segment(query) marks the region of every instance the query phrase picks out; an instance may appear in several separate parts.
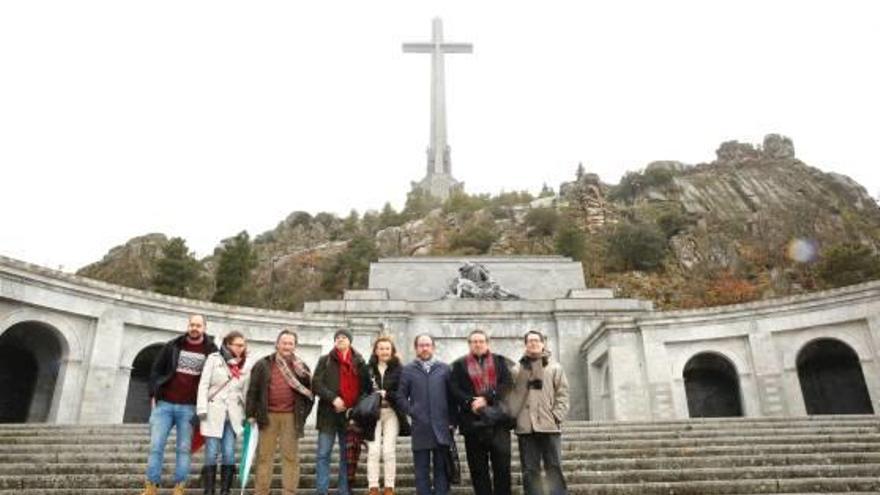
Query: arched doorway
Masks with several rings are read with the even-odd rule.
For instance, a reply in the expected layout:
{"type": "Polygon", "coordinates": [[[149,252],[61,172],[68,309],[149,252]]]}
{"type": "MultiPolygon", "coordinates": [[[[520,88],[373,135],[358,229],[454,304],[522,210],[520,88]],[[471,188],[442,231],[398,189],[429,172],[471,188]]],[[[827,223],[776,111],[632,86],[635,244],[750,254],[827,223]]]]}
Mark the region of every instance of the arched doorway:
{"type": "Polygon", "coordinates": [[[737,369],[729,360],[718,354],[705,352],[695,355],[685,365],[683,375],[690,417],[721,417],[742,416],[743,412],[737,369]]]}
{"type": "Polygon", "coordinates": [[[796,364],[807,413],[811,415],[822,414],[873,414],[874,412],[858,356],[854,350],[846,344],[836,339],[825,338],[816,340],[804,346],[798,354],[796,364]]]}
{"type": "Polygon", "coordinates": [[[123,421],[125,423],[148,423],[151,410],[148,383],[151,367],[162,347],[162,344],[155,344],[142,349],[135,358],[132,365],[123,421]]]}
{"type": "Polygon", "coordinates": [[[46,422],[50,419],[57,380],[66,351],[62,336],[50,325],[36,321],[18,322],[0,335],[0,423],[46,422]]]}

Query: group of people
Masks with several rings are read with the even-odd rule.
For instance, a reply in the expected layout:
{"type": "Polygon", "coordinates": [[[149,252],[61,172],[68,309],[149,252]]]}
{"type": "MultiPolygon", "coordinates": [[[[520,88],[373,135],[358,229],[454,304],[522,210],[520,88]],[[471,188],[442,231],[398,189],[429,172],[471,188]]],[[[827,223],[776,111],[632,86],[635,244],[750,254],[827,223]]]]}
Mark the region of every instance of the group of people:
{"type": "Polygon", "coordinates": [[[393,495],[396,479],[396,446],[398,437],[411,436],[416,489],[418,495],[447,495],[452,475],[454,431],[457,426],[464,438],[467,461],[474,492],[481,495],[511,494],[511,429],[517,436],[525,495],[568,493],[561,466],[561,427],[569,408],[567,379],[560,364],[552,360],[542,333],[531,329],[523,337],[524,355],[516,362],[491,352],[488,333],[476,329],[468,335],[469,352],[449,365],[434,358],[434,338],[422,333],[413,342],[416,358],[408,364],[401,363],[393,339],[384,335],[374,340],[368,359],[352,348],[353,336],[346,328],[335,331],[333,350],[320,358],[313,373],[296,352],[297,333],[283,329],[276,338],[275,352],[246,367],[247,353],[245,336],[235,330],[224,336],[219,350],[206,332],[207,323],[204,315],[190,315],[186,333],[163,346],[152,368],[149,385],[153,407],[150,419],[151,443],[143,495],[157,495],[166,442],[173,427],[177,433],[174,495],[184,495],[190,468],[192,437],[196,428],[205,439],[205,459],[201,474],[205,494],[215,494],[219,470],[219,494],[229,495],[235,476],[235,445],[247,421],[260,428],[255,463],[255,494],[268,495],[276,450],[280,445],[283,494],[295,495],[299,482],[299,440],[304,435],[306,419],[317,399],[317,426],[316,494],[325,495],[329,492],[331,455],[335,444],[339,445],[337,494],[349,495],[362,445],[366,443],[368,495],[380,494],[380,469],[384,475],[383,495],[393,495]],[[372,421],[362,422],[354,413],[369,397],[379,409],[372,421]]]}

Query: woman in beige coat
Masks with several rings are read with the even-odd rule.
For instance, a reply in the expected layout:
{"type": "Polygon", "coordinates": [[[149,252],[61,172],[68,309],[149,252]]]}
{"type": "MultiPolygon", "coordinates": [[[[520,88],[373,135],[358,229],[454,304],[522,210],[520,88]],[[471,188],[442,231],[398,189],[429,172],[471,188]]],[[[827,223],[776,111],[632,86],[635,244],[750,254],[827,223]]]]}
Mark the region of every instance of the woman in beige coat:
{"type": "Polygon", "coordinates": [[[246,343],[244,337],[240,332],[232,331],[224,337],[220,350],[208,356],[202,371],[197,398],[196,411],[200,421],[200,432],[205,438],[205,464],[202,471],[204,493],[214,495],[218,456],[221,460],[221,495],[229,495],[234,477],[236,437],[241,434],[243,426],[247,376],[244,370],[246,355],[246,343]]]}

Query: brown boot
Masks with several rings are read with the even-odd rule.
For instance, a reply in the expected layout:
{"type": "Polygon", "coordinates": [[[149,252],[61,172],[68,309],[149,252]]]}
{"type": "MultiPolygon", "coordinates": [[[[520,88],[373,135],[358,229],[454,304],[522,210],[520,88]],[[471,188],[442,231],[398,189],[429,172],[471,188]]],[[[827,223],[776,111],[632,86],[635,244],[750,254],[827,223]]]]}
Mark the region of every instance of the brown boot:
{"type": "Polygon", "coordinates": [[[368,495],[379,495],[379,488],[377,487],[371,487],[370,489],[369,487],[369,491],[368,495]]]}
{"type": "Polygon", "coordinates": [[[175,485],[173,491],[172,490],[172,495],[185,495],[186,491],[186,482],[182,482],[175,485]]]}
{"type": "Polygon", "coordinates": [[[383,495],[394,495],[394,489],[390,487],[385,487],[384,490],[383,495]]]}
{"type": "Polygon", "coordinates": [[[158,485],[154,484],[149,481],[146,481],[144,491],[140,494],[143,495],[158,495],[158,485]]]}

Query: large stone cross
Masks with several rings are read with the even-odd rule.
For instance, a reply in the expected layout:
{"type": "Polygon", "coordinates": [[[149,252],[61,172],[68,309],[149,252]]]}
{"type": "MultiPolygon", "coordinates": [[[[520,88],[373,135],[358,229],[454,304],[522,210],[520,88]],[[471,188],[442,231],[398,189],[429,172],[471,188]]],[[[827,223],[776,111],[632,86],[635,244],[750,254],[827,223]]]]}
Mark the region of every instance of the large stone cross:
{"type": "Polygon", "coordinates": [[[432,57],[431,116],[429,158],[428,175],[441,174],[451,175],[451,168],[449,148],[447,141],[445,99],[444,53],[472,53],[473,45],[465,43],[448,43],[443,40],[442,20],[434,17],[432,25],[432,41],[423,43],[403,43],[403,51],[407,53],[430,53],[432,57]]]}

